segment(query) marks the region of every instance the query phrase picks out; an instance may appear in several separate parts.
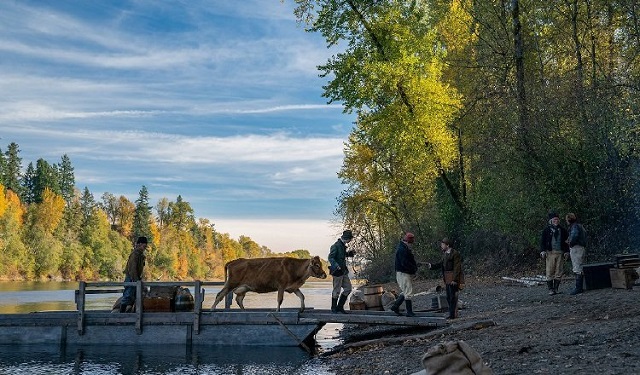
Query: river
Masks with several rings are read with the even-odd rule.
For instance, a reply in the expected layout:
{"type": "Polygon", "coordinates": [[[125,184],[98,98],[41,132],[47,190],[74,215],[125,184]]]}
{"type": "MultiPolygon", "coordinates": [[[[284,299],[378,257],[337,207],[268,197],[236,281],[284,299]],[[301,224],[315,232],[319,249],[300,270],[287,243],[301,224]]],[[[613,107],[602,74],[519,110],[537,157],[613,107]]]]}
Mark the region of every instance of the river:
{"type": "MultiPolygon", "coordinates": [[[[56,346],[29,345],[23,346],[0,346],[0,375],[26,374],[123,375],[168,375],[173,374],[224,375],[228,374],[239,375],[252,374],[327,375],[334,374],[300,348],[251,347],[212,347],[188,349],[184,346],[153,345],[141,346],[119,345],[115,344],[107,345],[60,348],[56,346]]],[[[75,310],[74,292],[79,286],[74,282],[0,282],[0,314],[52,310],[75,310]]],[[[307,308],[329,308],[331,300],[331,284],[326,282],[308,282],[302,288],[307,308]]],[[[320,350],[330,349],[338,343],[336,336],[342,325],[329,323],[316,334],[316,340],[320,350]]],[[[276,292],[264,294],[248,293],[244,301],[245,308],[257,307],[276,308],[276,292]]],[[[109,310],[119,295],[87,294],[86,309],[109,310]]],[[[299,307],[299,299],[293,294],[286,293],[281,307],[299,307]]],[[[209,309],[218,290],[211,288],[205,292],[204,307],[209,309]]],[[[234,301],[232,308],[238,308],[234,301]]]]}

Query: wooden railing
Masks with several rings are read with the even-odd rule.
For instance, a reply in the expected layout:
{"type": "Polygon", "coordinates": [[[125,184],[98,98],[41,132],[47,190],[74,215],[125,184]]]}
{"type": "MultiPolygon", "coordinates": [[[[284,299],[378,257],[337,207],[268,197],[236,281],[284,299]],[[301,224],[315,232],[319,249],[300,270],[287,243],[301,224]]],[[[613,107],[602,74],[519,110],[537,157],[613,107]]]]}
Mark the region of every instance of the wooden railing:
{"type": "MultiPolygon", "coordinates": [[[[86,294],[107,294],[122,293],[124,289],[114,289],[110,287],[119,287],[136,286],[135,310],[136,318],[136,331],[141,334],[142,328],[142,319],[144,310],[143,297],[143,288],[154,286],[165,287],[172,287],[176,286],[193,287],[194,291],[194,308],[193,312],[194,316],[194,333],[198,334],[200,325],[200,315],[202,311],[202,304],[204,300],[205,290],[203,287],[209,285],[222,286],[225,282],[203,282],[198,280],[190,282],[148,282],[144,281],[130,282],[91,282],[79,281],[79,289],[75,291],[75,301],[78,312],[78,331],[81,335],[84,333],[85,319],[86,294]]],[[[225,302],[225,308],[227,309],[231,306],[233,293],[229,293],[226,297],[225,302]]]]}

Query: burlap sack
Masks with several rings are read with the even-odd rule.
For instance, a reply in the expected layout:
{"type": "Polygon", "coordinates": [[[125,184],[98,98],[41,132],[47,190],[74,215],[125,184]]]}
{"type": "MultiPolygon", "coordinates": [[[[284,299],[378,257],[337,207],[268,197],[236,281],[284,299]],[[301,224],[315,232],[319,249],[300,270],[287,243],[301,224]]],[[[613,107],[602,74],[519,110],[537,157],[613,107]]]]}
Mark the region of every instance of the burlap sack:
{"type": "Polygon", "coordinates": [[[363,291],[361,290],[354,290],[351,295],[350,297],[350,301],[351,303],[355,303],[364,302],[364,298],[365,296],[363,291]]]}
{"type": "Polygon", "coordinates": [[[422,363],[425,369],[411,375],[447,375],[451,374],[464,375],[492,375],[492,370],[484,364],[479,354],[464,341],[461,340],[442,343],[432,347],[422,356],[422,363]]]}

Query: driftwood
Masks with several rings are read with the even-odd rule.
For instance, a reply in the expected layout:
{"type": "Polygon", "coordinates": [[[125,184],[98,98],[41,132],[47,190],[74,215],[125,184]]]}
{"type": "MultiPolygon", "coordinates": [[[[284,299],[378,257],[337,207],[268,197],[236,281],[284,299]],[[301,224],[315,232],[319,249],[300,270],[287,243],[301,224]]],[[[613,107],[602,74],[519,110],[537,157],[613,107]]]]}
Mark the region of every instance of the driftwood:
{"type": "Polygon", "coordinates": [[[386,337],[355,342],[336,346],[336,347],[329,351],[322,354],[322,356],[328,356],[339,352],[346,349],[379,344],[392,344],[399,343],[411,340],[423,340],[442,335],[468,330],[478,330],[497,325],[493,320],[484,320],[482,321],[471,322],[458,325],[452,325],[423,334],[402,336],[398,337],[386,337]]]}

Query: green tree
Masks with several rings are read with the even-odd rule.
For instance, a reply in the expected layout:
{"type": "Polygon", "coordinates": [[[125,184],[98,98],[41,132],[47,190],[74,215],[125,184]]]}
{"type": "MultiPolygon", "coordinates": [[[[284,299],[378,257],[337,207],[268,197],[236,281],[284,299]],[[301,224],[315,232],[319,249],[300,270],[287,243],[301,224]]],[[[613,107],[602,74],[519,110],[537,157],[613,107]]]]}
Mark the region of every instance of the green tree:
{"type": "Polygon", "coordinates": [[[36,197],[35,193],[36,185],[36,171],[33,165],[33,163],[29,163],[26,170],[22,180],[21,189],[21,195],[22,201],[26,204],[36,203],[36,197]]]}
{"type": "Polygon", "coordinates": [[[118,200],[112,193],[104,192],[101,198],[101,203],[99,204],[100,208],[104,211],[112,227],[115,228],[118,221],[118,200]]]}
{"type": "Polygon", "coordinates": [[[182,231],[186,229],[191,227],[195,222],[193,215],[193,210],[188,202],[185,202],[180,194],[175,201],[177,202],[169,202],[167,212],[168,210],[169,224],[174,226],[178,231],[182,231]]]}
{"type": "Polygon", "coordinates": [[[150,223],[151,223],[151,207],[149,203],[148,191],[144,184],[139,191],[139,195],[135,202],[135,208],[133,221],[132,234],[134,239],[140,236],[146,236],[151,243],[153,239],[150,223]]]}
{"type": "Polygon", "coordinates": [[[21,178],[22,160],[19,156],[20,151],[17,143],[13,142],[8,145],[7,151],[5,152],[4,165],[2,172],[2,178],[5,188],[9,189],[15,192],[19,195],[21,194],[21,178]]]}
{"type": "Polygon", "coordinates": [[[75,194],[75,182],[74,169],[72,165],[71,161],[67,154],[64,154],[61,159],[61,163],[59,164],[57,169],[59,174],[58,179],[60,188],[60,192],[63,198],[67,205],[70,204],[75,194]]]}
{"type": "Polygon", "coordinates": [[[34,202],[38,203],[42,202],[43,196],[45,189],[49,189],[56,194],[61,195],[60,185],[58,179],[58,175],[57,166],[49,164],[47,161],[41,158],[36,161],[35,176],[33,183],[33,190],[32,195],[34,198],[34,202]]]}

